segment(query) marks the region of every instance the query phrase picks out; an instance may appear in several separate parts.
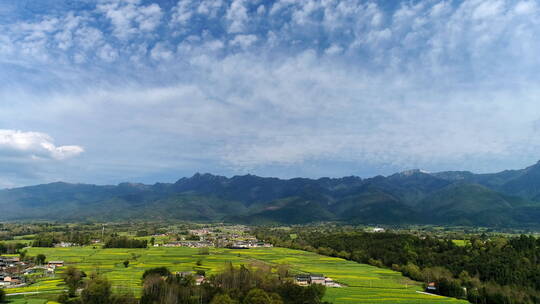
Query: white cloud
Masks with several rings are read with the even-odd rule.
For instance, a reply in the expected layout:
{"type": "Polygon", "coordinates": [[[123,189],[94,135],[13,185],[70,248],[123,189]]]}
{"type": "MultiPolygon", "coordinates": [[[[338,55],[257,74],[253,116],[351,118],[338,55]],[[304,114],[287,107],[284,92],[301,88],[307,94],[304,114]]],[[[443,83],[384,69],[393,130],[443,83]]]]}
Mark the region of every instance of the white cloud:
{"type": "Polygon", "coordinates": [[[336,44],[333,44],[325,50],[325,53],[329,55],[335,55],[341,53],[343,50],[344,49],[340,46],[336,44]]]}
{"type": "Polygon", "coordinates": [[[46,134],[38,132],[26,132],[14,130],[0,129],[0,154],[14,155],[18,157],[33,159],[50,159],[61,160],[73,157],[80,154],[85,151],[82,147],[73,145],[65,146],[55,146],[52,138],[46,134]]]}
{"type": "Polygon", "coordinates": [[[64,51],[73,46],[73,31],[80,25],[82,18],[78,16],[74,16],[73,13],[69,13],[65,19],[61,31],[55,34],[55,38],[58,43],[58,47],[64,51]]]}
{"type": "Polygon", "coordinates": [[[169,60],[173,58],[174,54],[166,45],[162,43],[158,43],[152,48],[151,53],[151,58],[155,60],[169,60]]]}
{"type": "Polygon", "coordinates": [[[114,34],[121,39],[126,39],[133,35],[154,31],[159,24],[163,13],[159,5],[155,4],[143,5],[139,4],[140,1],[112,1],[97,5],[98,12],[103,13],[110,21],[113,26],[114,34]]]}
{"type": "Polygon", "coordinates": [[[102,32],[98,29],[91,26],[84,26],[77,29],[75,33],[77,40],[77,46],[79,46],[85,50],[90,50],[97,46],[102,45],[104,40],[104,36],[102,32]]]}
{"type": "Polygon", "coordinates": [[[208,51],[213,52],[218,51],[224,48],[225,45],[224,44],[221,40],[219,40],[215,39],[217,40],[212,40],[204,42],[204,43],[202,46],[203,49],[208,51]]]}
{"type": "Polygon", "coordinates": [[[527,0],[529,1],[521,1],[517,3],[514,9],[514,10],[517,14],[523,14],[523,15],[535,13],[538,9],[537,3],[531,0],[527,0]]]}
{"type": "Polygon", "coordinates": [[[264,5],[262,4],[258,6],[257,10],[257,14],[260,15],[264,15],[266,11],[266,9],[264,5]]]}
{"type": "Polygon", "coordinates": [[[143,6],[139,8],[139,15],[135,19],[139,24],[139,28],[143,31],[152,31],[159,25],[162,13],[160,6],[156,4],[152,4],[147,6],[143,6]]]}
{"type": "Polygon", "coordinates": [[[248,18],[247,8],[245,6],[245,0],[233,0],[230,6],[227,11],[226,15],[226,19],[227,19],[229,23],[228,30],[229,33],[235,33],[244,32],[248,18]]]}
{"type": "Polygon", "coordinates": [[[201,0],[197,9],[197,13],[204,15],[205,15],[211,18],[215,18],[220,10],[224,4],[222,0],[201,0]]]}
{"type": "Polygon", "coordinates": [[[188,0],[179,0],[175,6],[172,10],[172,16],[171,20],[173,25],[178,24],[182,26],[186,26],[193,16],[198,14],[203,16],[209,19],[216,18],[224,5],[224,1],[220,0],[202,0],[198,1],[188,0]]]}
{"type": "Polygon", "coordinates": [[[118,57],[118,51],[111,46],[112,45],[106,44],[98,50],[97,55],[98,57],[106,62],[111,62],[117,59],[118,57]]]}
{"type": "Polygon", "coordinates": [[[179,0],[177,4],[173,9],[172,14],[172,21],[179,24],[183,25],[187,23],[193,15],[193,10],[195,5],[196,4],[191,1],[193,0],[179,0]]]}
{"type": "Polygon", "coordinates": [[[237,35],[229,42],[231,46],[239,46],[244,49],[249,47],[250,46],[258,40],[257,36],[253,35],[237,35]]]}

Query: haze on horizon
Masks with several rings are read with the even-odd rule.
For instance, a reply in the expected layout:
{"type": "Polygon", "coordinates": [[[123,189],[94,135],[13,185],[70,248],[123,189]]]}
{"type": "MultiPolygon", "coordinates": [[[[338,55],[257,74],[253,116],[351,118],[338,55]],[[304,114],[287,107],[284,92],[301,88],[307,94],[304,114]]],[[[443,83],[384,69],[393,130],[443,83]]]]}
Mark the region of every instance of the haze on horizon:
{"type": "Polygon", "coordinates": [[[251,174],[282,177],[371,176],[420,167],[428,171],[469,170],[480,173],[527,167],[540,159],[540,86],[540,6],[536,0],[397,1],[309,0],[304,1],[190,0],[106,0],[62,1],[0,0],[0,188],[56,181],[98,183],[173,181],[198,171],[224,175],[251,174]]]}

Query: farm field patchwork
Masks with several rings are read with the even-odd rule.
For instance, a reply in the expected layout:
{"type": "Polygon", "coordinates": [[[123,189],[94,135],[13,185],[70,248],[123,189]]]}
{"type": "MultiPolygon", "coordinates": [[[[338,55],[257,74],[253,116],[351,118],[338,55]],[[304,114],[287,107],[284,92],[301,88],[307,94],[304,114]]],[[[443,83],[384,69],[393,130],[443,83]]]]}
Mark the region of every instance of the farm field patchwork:
{"type": "MultiPolygon", "coordinates": [[[[103,274],[111,281],[115,290],[130,291],[137,295],[140,291],[142,274],[147,269],[166,265],[171,271],[190,271],[200,269],[209,274],[217,272],[229,261],[236,265],[262,261],[269,264],[287,264],[295,273],[320,273],[348,286],[341,288],[327,288],[325,299],[336,304],[357,303],[401,303],[408,304],[469,303],[466,301],[418,293],[422,290],[418,283],[403,277],[401,273],[331,257],[322,256],[314,253],[283,248],[260,248],[244,250],[210,249],[210,255],[199,255],[199,249],[180,247],[153,247],[146,249],[102,249],[98,247],[86,247],[58,248],[28,248],[28,254],[34,256],[40,253],[45,254],[48,260],[64,260],[66,264],[76,266],[87,273],[96,272],[103,274]],[[127,268],[121,263],[128,259],[130,263],[127,268]]],[[[43,291],[59,291],[65,289],[58,275],[54,278],[45,278],[39,282],[28,287],[7,289],[8,293],[43,291]]]]}

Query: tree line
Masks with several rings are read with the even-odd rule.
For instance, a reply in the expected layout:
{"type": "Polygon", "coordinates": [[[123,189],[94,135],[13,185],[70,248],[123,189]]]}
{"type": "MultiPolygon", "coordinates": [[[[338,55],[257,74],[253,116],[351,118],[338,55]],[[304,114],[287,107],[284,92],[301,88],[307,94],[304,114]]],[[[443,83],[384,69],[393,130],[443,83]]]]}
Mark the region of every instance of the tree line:
{"type": "Polygon", "coordinates": [[[121,236],[117,236],[119,237],[113,237],[108,239],[105,243],[103,247],[104,248],[147,248],[148,244],[148,240],[142,240],[132,239],[127,237],[121,236]]]}
{"type": "Polygon", "coordinates": [[[339,257],[361,263],[367,263],[375,266],[391,268],[402,273],[414,280],[434,284],[437,288],[435,292],[441,295],[467,299],[472,303],[489,304],[521,304],[540,303],[540,240],[531,236],[482,238],[473,236],[467,246],[458,246],[448,239],[443,239],[426,236],[421,237],[409,234],[387,233],[370,233],[354,231],[336,231],[305,227],[291,231],[265,228],[260,228],[255,232],[258,238],[272,241],[273,245],[310,251],[325,255],[339,257]],[[294,240],[289,236],[295,234],[294,240]]]}
{"type": "Polygon", "coordinates": [[[4,243],[0,242],[0,255],[3,254],[15,254],[19,253],[20,250],[26,247],[26,245],[22,243],[4,243]]]}
{"type": "Polygon", "coordinates": [[[70,243],[82,246],[91,244],[92,234],[78,231],[69,231],[71,232],[42,233],[38,234],[34,239],[32,243],[32,247],[53,247],[57,244],[63,242],[70,243]]]}

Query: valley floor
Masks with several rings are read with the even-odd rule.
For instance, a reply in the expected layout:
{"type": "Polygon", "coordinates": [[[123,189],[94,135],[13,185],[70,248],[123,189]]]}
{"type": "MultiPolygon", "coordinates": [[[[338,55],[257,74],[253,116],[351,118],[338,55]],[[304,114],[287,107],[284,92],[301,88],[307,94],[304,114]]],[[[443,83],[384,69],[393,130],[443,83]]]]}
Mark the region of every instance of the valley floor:
{"type": "MultiPolygon", "coordinates": [[[[219,271],[229,261],[236,265],[253,263],[286,264],[296,273],[321,273],[348,287],[338,288],[327,288],[325,300],[338,304],[359,303],[393,303],[414,304],[469,303],[466,301],[420,293],[422,289],[419,283],[403,277],[400,273],[367,265],[307,252],[283,248],[259,248],[244,250],[236,250],[216,248],[210,250],[210,255],[199,255],[198,249],[181,247],[154,247],[146,249],[105,249],[89,247],[55,248],[28,248],[28,254],[34,256],[41,253],[46,255],[48,260],[63,260],[68,265],[73,265],[87,273],[98,272],[106,276],[113,284],[113,289],[120,291],[130,291],[137,295],[141,287],[141,276],[146,269],[162,266],[166,266],[172,271],[182,271],[205,270],[207,274],[219,271]],[[127,268],[121,263],[128,259],[130,263],[127,268]]],[[[60,278],[60,272],[55,277],[47,278],[29,287],[6,289],[7,293],[63,291],[65,287],[60,278]]],[[[14,303],[26,303],[21,299],[14,303]]],[[[10,298],[21,298],[19,295],[10,298]]],[[[47,303],[45,300],[38,303],[47,303]]]]}

